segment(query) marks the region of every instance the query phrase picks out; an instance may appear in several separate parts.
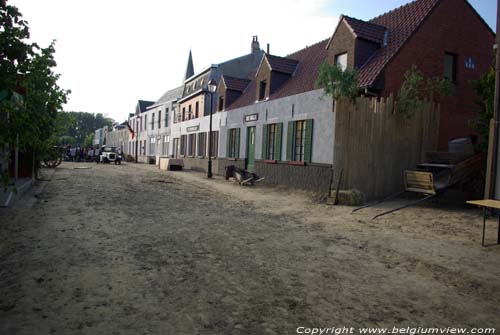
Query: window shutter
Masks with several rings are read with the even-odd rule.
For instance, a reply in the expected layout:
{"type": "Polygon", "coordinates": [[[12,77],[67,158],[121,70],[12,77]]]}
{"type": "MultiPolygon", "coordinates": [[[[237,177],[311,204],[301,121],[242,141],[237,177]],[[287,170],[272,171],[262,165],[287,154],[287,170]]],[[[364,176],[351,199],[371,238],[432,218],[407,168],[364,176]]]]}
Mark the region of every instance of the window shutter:
{"type": "Polygon", "coordinates": [[[306,122],[305,138],[304,147],[304,162],[310,163],[312,158],[312,145],[313,125],[313,119],[307,119],[306,122]]]}
{"type": "Polygon", "coordinates": [[[230,137],[231,133],[231,129],[227,129],[226,146],[226,158],[230,158],[230,147],[231,139],[230,137]]]}
{"type": "Polygon", "coordinates": [[[268,125],[266,124],[264,125],[263,126],[262,145],[262,150],[261,159],[265,160],[266,158],[267,160],[267,156],[268,138],[268,125]]]}
{"type": "Polygon", "coordinates": [[[289,161],[293,161],[293,156],[292,158],[293,150],[293,145],[294,129],[295,123],[294,121],[290,121],[288,122],[287,137],[287,155],[286,159],[289,161]]]}
{"type": "Polygon", "coordinates": [[[283,160],[282,159],[281,151],[282,145],[282,129],[283,125],[284,124],[280,123],[276,125],[276,132],[275,137],[276,135],[275,142],[275,159],[279,161],[283,160]]]}
{"type": "Polygon", "coordinates": [[[237,128],[236,131],[236,139],[235,158],[239,158],[240,146],[240,128],[237,128]]]}

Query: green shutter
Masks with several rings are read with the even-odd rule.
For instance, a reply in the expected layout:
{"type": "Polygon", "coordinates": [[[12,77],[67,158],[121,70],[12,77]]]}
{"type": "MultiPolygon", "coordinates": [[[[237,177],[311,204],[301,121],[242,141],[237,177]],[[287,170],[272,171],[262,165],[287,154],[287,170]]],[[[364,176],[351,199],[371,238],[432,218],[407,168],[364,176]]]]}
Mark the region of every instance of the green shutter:
{"type": "Polygon", "coordinates": [[[283,124],[281,123],[277,124],[276,125],[276,130],[275,137],[276,135],[275,142],[275,159],[279,161],[283,160],[282,159],[281,153],[282,143],[282,130],[283,124]]]}
{"type": "Polygon", "coordinates": [[[231,133],[231,129],[227,129],[226,146],[226,158],[230,158],[230,147],[231,139],[230,137],[231,133]]]}
{"type": "Polygon", "coordinates": [[[239,158],[240,146],[240,128],[237,128],[236,131],[236,141],[235,158],[239,158]]]}
{"type": "Polygon", "coordinates": [[[294,121],[290,121],[288,122],[287,137],[287,155],[286,159],[289,161],[293,161],[293,156],[292,158],[293,150],[293,145],[294,129],[295,123],[294,121]]]}
{"type": "Polygon", "coordinates": [[[305,140],[304,145],[304,162],[310,163],[312,158],[312,146],[313,126],[313,119],[307,119],[306,122],[305,140]]]}
{"type": "Polygon", "coordinates": [[[262,150],[261,159],[265,160],[266,158],[267,160],[267,156],[268,138],[268,125],[266,124],[264,125],[263,126],[262,145],[262,150]]]}

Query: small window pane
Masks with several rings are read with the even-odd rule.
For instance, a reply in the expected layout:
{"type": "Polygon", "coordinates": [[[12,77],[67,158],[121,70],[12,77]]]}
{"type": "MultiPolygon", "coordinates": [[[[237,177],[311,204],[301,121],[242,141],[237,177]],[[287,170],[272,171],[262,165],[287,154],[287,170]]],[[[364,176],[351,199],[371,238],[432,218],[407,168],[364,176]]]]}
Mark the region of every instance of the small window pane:
{"type": "Polygon", "coordinates": [[[347,53],[343,53],[343,54],[336,55],[335,60],[335,64],[343,70],[343,71],[346,70],[347,66],[347,53]]]}

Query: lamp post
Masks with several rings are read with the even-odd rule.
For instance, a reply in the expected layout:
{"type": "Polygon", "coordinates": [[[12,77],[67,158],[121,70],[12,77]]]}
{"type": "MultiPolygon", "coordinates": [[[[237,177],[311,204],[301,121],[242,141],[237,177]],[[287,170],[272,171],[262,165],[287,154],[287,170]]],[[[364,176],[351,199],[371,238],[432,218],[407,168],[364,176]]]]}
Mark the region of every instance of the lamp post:
{"type": "Polygon", "coordinates": [[[217,86],[215,81],[212,79],[207,83],[208,90],[210,97],[210,105],[209,109],[210,113],[209,130],[209,137],[208,141],[209,145],[208,150],[208,165],[207,176],[208,178],[212,178],[212,152],[213,148],[212,143],[212,118],[213,102],[212,100],[213,94],[216,90],[217,86]]]}

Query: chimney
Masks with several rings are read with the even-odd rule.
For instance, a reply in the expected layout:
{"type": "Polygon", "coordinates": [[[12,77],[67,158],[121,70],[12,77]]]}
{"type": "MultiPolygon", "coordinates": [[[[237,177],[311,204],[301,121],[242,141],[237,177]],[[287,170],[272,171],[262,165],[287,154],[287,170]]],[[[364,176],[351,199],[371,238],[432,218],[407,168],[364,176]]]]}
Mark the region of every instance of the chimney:
{"type": "Polygon", "coordinates": [[[260,45],[258,41],[258,36],[253,36],[253,38],[251,46],[251,54],[258,54],[260,51],[260,45]]]}
{"type": "Polygon", "coordinates": [[[271,44],[267,43],[267,54],[270,54],[270,45],[271,44]]]}

